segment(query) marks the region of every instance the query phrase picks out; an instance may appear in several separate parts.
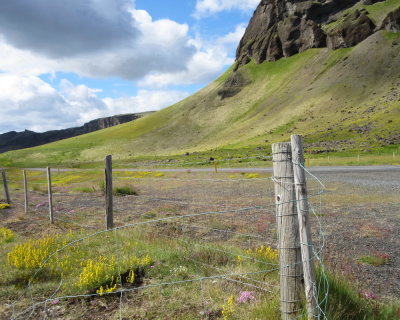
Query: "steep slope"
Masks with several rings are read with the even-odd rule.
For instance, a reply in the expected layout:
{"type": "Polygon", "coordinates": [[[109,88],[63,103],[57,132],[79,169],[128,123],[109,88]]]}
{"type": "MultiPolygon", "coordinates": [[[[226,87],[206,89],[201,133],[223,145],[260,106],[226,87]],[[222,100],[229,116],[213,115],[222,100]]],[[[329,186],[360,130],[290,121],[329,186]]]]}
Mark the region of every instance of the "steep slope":
{"type": "MultiPolygon", "coordinates": [[[[136,121],[85,135],[30,149],[7,153],[0,156],[1,165],[21,165],[28,163],[35,165],[69,163],[74,160],[85,161],[101,160],[106,153],[113,153],[116,159],[128,159],[139,156],[178,154],[220,148],[236,148],[264,146],[272,142],[286,140],[292,132],[304,134],[308,144],[318,148],[335,150],[369,148],[377,145],[400,144],[400,33],[379,30],[354,47],[331,50],[327,48],[315,48],[275,61],[266,61],[257,65],[253,59],[234,72],[234,66],[218,79],[192,96],[175,105],[136,121]]],[[[379,2],[369,7],[376,8],[379,2]]],[[[381,15],[381,21],[386,17],[381,15]]]]}

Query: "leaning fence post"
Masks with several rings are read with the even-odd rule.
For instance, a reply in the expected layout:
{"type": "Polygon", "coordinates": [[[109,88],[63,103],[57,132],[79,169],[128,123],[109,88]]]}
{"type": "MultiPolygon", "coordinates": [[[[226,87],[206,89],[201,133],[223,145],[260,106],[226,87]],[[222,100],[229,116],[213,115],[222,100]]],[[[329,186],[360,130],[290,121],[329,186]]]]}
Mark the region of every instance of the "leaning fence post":
{"type": "Polygon", "coordinates": [[[113,208],[112,177],[112,157],[113,156],[109,155],[105,158],[105,190],[106,212],[106,229],[109,230],[113,228],[113,208]]]}
{"type": "Polygon", "coordinates": [[[308,320],[319,319],[318,298],[315,269],[313,259],[313,250],[311,236],[311,228],[308,215],[309,209],[305,172],[304,167],[304,157],[302,139],[300,135],[292,135],[291,138],[292,156],[295,188],[300,235],[301,251],[303,264],[304,280],[305,291],[308,315],[308,320]]]}
{"type": "Polygon", "coordinates": [[[52,192],[51,175],[51,171],[50,167],[47,167],[47,171],[48,189],[48,193],[49,209],[50,223],[53,224],[54,222],[53,202],[52,199],[52,192]]]}
{"type": "Polygon", "coordinates": [[[4,189],[5,194],[7,203],[9,204],[11,203],[9,191],[8,186],[6,175],[6,174],[5,170],[2,170],[2,177],[4,189]]]}
{"type": "Polygon", "coordinates": [[[24,168],[23,172],[23,176],[24,190],[24,203],[25,213],[27,214],[29,210],[28,194],[27,179],[26,171],[24,168]]]}
{"type": "Polygon", "coordinates": [[[297,210],[296,209],[294,183],[293,169],[290,143],[277,143],[272,146],[275,193],[278,245],[280,269],[280,288],[281,310],[281,316],[283,320],[295,319],[300,308],[300,304],[302,287],[302,276],[301,255],[299,239],[297,210]]]}

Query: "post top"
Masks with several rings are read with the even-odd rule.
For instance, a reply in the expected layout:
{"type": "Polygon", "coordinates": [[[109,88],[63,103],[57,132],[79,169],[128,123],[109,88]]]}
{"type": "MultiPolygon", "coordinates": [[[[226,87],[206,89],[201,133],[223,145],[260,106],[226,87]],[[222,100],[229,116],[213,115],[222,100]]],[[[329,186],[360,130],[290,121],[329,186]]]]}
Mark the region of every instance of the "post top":
{"type": "Polygon", "coordinates": [[[278,142],[280,143],[276,143],[272,144],[272,152],[273,154],[282,153],[291,153],[291,143],[289,142],[278,142]]]}

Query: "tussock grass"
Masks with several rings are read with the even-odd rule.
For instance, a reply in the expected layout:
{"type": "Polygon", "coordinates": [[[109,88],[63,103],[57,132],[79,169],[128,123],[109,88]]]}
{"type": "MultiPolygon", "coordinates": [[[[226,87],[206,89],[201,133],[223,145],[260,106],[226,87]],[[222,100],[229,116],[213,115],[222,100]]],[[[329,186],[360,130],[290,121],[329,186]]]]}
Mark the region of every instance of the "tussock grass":
{"type": "MultiPolygon", "coordinates": [[[[329,290],[329,298],[322,303],[322,309],[326,311],[328,320],[352,320],[356,319],[381,320],[395,320],[400,311],[400,306],[399,302],[390,305],[379,303],[374,296],[358,292],[348,281],[339,276],[327,274],[327,282],[329,290]]],[[[324,301],[324,290],[320,294],[320,301],[324,301]]],[[[321,277],[320,273],[317,277],[321,277]]]]}
{"type": "Polygon", "coordinates": [[[375,266],[376,267],[381,266],[389,262],[389,260],[390,260],[388,256],[381,254],[374,254],[372,255],[368,255],[359,257],[357,260],[358,261],[361,263],[363,263],[375,266]]]}
{"type": "Polygon", "coordinates": [[[117,196],[128,195],[137,195],[139,194],[137,190],[132,187],[128,186],[119,186],[121,187],[117,187],[113,188],[113,194],[117,196]]]}

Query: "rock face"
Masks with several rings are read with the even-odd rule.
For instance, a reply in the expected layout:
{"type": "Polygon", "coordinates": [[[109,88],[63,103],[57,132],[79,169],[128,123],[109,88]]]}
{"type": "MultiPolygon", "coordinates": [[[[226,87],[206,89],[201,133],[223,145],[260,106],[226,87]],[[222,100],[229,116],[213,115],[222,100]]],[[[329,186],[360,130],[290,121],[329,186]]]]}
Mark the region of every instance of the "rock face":
{"type": "Polygon", "coordinates": [[[137,114],[123,114],[125,115],[120,115],[109,117],[102,118],[90,121],[90,122],[83,124],[83,128],[86,134],[87,133],[103,129],[135,120],[141,117],[143,115],[137,114]]]}
{"type": "MultiPolygon", "coordinates": [[[[235,71],[253,59],[257,64],[266,61],[274,61],[284,57],[288,57],[311,48],[327,47],[334,49],[354,46],[365,39],[377,30],[376,26],[368,16],[365,9],[344,11],[358,3],[370,5],[384,0],[261,0],[237,49],[235,71]],[[337,27],[325,29],[330,31],[324,32],[322,26],[337,22],[337,27]]],[[[385,30],[398,32],[400,28],[400,8],[390,14],[385,20],[382,26],[385,30]]]]}
{"type": "Polygon", "coordinates": [[[345,48],[351,47],[361,42],[374,33],[376,26],[371,19],[367,17],[366,13],[357,10],[350,14],[346,17],[343,22],[338,25],[338,26],[328,33],[327,43],[328,47],[332,49],[345,48]]]}
{"type": "Polygon", "coordinates": [[[383,20],[382,24],[381,29],[384,29],[390,32],[400,32],[400,7],[394,11],[390,12],[387,17],[383,20]]]}
{"type": "Polygon", "coordinates": [[[106,128],[131,121],[135,120],[143,116],[145,114],[126,114],[124,115],[120,115],[97,119],[89,122],[80,127],[71,128],[60,130],[56,130],[39,133],[27,130],[20,132],[11,131],[0,135],[0,153],[6,152],[11,150],[15,150],[32,147],[69,138],[91,132],[106,128]]]}
{"type": "Polygon", "coordinates": [[[288,57],[311,48],[318,48],[326,46],[326,35],[321,28],[320,24],[336,13],[355,4],[359,0],[324,0],[312,1],[290,0],[262,0],[255,12],[243,37],[240,42],[236,55],[237,61],[236,69],[249,62],[252,57],[256,63],[261,63],[264,61],[274,61],[284,57],[288,57]]]}

